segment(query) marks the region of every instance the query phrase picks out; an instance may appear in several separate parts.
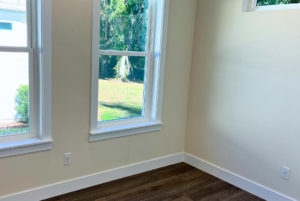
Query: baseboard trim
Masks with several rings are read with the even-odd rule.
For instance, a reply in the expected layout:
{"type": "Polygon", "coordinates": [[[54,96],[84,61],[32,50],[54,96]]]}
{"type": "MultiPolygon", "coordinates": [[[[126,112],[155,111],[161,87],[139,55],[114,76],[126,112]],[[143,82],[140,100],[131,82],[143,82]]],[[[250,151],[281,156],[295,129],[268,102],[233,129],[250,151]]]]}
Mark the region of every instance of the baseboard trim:
{"type": "Polygon", "coordinates": [[[279,193],[265,187],[259,184],[253,182],[247,179],[214,165],[207,162],[191,155],[185,153],[184,156],[184,162],[192,166],[210,174],[225,181],[246,191],[266,200],[271,201],[296,201],[293,199],[285,196],[279,193]]]}
{"type": "Polygon", "coordinates": [[[133,175],[167,166],[183,162],[184,156],[183,152],[178,154],[172,155],[143,162],[119,168],[95,174],[55,184],[31,190],[3,197],[0,197],[0,201],[15,201],[19,200],[26,201],[38,201],[52,197],[64,194],[86,188],[104,183],[133,175]]]}
{"type": "Polygon", "coordinates": [[[151,160],[111,170],[98,173],[59,183],[23,192],[3,197],[0,197],[0,201],[14,201],[18,200],[27,201],[38,201],[52,197],[64,194],[86,188],[133,175],[167,166],[179,163],[184,162],[201,170],[221,179],[257,196],[269,201],[295,201],[295,200],[251,181],[219,167],[191,155],[184,153],[180,153],[178,154],[172,155],[151,160]]]}

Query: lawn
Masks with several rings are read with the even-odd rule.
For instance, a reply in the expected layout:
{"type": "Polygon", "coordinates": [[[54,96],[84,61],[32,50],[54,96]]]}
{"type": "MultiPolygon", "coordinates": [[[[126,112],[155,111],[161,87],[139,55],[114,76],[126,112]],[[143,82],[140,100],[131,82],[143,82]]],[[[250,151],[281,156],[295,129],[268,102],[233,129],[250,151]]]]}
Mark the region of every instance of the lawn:
{"type": "Polygon", "coordinates": [[[99,96],[98,121],[107,121],[121,119],[129,118],[138,117],[142,116],[143,98],[144,84],[131,82],[128,83],[117,80],[107,80],[99,79],[99,96]]]}
{"type": "Polygon", "coordinates": [[[28,132],[29,128],[28,130],[28,126],[27,128],[19,128],[5,129],[0,129],[0,135],[4,135],[8,134],[17,133],[28,132]]]}
{"type": "Polygon", "coordinates": [[[12,121],[10,122],[4,122],[0,120],[0,136],[3,135],[17,133],[22,133],[27,132],[29,131],[29,127],[28,123],[12,121]]]}

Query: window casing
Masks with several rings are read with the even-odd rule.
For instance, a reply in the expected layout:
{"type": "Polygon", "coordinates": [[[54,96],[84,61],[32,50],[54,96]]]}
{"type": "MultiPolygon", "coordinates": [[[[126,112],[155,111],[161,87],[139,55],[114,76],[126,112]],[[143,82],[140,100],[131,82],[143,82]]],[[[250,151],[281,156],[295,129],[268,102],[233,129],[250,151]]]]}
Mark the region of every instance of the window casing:
{"type": "Polygon", "coordinates": [[[138,52],[132,51],[99,50],[100,34],[100,0],[94,0],[93,11],[93,41],[92,72],[91,123],[90,141],[93,141],[106,139],[160,130],[162,125],[161,118],[161,111],[163,88],[164,69],[165,59],[168,13],[169,0],[148,0],[148,13],[147,38],[145,51],[138,52]],[[147,65],[145,79],[143,113],[142,117],[124,119],[120,119],[112,121],[106,121],[98,122],[98,97],[99,61],[99,55],[127,56],[146,57],[147,65]]]}
{"type": "Polygon", "coordinates": [[[258,0],[244,0],[243,2],[243,6],[242,11],[245,12],[262,11],[280,10],[296,9],[300,9],[300,3],[282,4],[272,5],[268,5],[258,6],[257,4],[258,0]]]}
{"type": "Polygon", "coordinates": [[[38,151],[47,150],[52,148],[52,139],[51,135],[52,131],[51,92],[51,16],[51,10],[52,0],[26,0],[26,11],[27,33],[27,45],[12,44],[12,46],[4,45],[0,46],[0,53],[19,54],[21,53],[28,54],[29,86],[29,132],[12,133],[0,136],[0,157],[4,157],[38,151]]]}

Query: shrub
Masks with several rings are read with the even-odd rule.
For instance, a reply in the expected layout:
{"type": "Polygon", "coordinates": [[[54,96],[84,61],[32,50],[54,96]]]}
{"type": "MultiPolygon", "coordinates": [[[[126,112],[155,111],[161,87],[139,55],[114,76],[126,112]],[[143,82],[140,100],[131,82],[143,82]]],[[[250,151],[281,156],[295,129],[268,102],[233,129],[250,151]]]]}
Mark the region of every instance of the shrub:
{"type": "Polygon", "coordinates": [[[21,117],[23,122],[26,123],[28,123],[29,119],[29,95],[28,97],[29,90],[29,86],[27,85],[21,85],[17,90],[18,94],[16,95],[15,100],[16,105],[15,109],[19,117],[21,117]]]}

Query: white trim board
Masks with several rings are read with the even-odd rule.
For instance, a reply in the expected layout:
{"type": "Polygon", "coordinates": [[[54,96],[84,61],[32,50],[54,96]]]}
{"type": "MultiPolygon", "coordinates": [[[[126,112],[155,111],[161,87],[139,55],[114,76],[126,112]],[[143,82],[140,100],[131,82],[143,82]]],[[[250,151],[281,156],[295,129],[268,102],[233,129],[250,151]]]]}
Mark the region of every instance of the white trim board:
{"type": "Polygon", "coordinates": [[[106,171],[94,174],[59,183],[23,192],[3,197],[0,197],[0,201],[16,201],[20,200],[25,201],[37,201],[64,194],[86,188],[130,176],[155,169],[179,163],[184,162],[199,169],[238,187],[259,197],[271,201],[295,201],[295,200],[251,181],[214,165],[195,157],[185,153],[181,153],[172,155],[151,160],[106,171]]]}
{"type": "Polygon", "coordinates": [[[119,168],[110,170],[87,176],[82,177],[75,179],[47,186],[23,192],[3,197],[0,197],[0,201],[38,201],[52,197],[64,194],[86,188],[104,183],[133,175],[167,166],[183,162],[184,156],[183,152],[178,154],[172,155],[143,162],[119,168]]]}
{"type": "Polygon", "coordinates": [[[293,199],[285,196],[279,193],[265,187],[259,184],[253,182],[247,179],[214,165],[193,156],[185,153],[184,156],[184,162],[194,167],[214,176],[246,191],[259,197],[269,201],[296,201],[293,199]]]}

